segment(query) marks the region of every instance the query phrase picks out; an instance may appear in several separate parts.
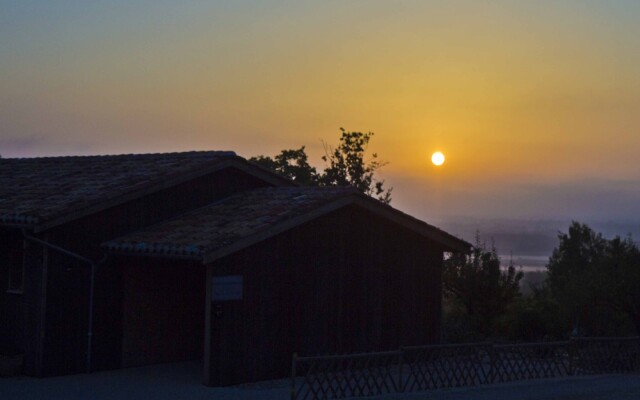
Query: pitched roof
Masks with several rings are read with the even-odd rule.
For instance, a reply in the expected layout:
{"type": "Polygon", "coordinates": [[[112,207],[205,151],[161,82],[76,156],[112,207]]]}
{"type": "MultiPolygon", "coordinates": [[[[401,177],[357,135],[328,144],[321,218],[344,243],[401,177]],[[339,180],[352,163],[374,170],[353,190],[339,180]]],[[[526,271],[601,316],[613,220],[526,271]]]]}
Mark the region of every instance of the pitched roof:
{"type": "Polygon", "coordinates": [[[122,201],[149,193],[211,172],[229,165],[235,165],[276,181],[283,179],[238,157],[234,152],[220,151],[194,151],[175,153],[110,155],[100,156],[80,156],[0,159],[0,225],[16,225],[30,227],[44,223],[51,225],[61,218],[67,220],[72,213],[76,216],[86,215],[122,201]]]}
{"type": "Polygon", "coordinates": [[[207,206],[186,213],[178,217],[107,242],[102,245],[109,251],[122,254],[162,256],[172,258],[190,258],[208,263],[330,212],[351,204],[356,204],[410,228],[437,241],[450,251],[468,251],[470,245],[466,242],[365,195],[350,187],[280,187],[278,188],[261,188],[237,194],[207,206]]]}

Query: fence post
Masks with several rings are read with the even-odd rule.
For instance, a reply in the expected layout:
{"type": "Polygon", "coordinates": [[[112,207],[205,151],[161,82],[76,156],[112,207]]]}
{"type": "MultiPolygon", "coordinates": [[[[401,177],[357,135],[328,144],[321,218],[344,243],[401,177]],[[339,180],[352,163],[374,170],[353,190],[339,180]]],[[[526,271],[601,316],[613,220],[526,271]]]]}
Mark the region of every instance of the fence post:
{"type": "Polygon", "coordinates": [[[635,339],[636,343],[634,354],[635,356],[632,360],[633,364],[634,363],[632,367],[632,371],[639,372],[640,370],[640,338],[636,337],[635,339]]]}
{"type": "Polygon", "coordinates": [[[296,368],[297,354],[298,353],[294,352],[292,358],[292,369],[291,382],[291,386],[290,390],[291,400],[296,400],[296,368]]]}
{"type": "Polygon", "coordinates": [[[574,343],[574,338],[570,336],[568,345],[569,365],[569,373],[570,377],[575,375],[575,371],[574,358],[576,354],[574,343]]]}
{"type": "Polygon", "coordinates": [[[401,394],[405,392],[406,385],[406,381],[405,381],[403,372],[404,368],[403,366],[404,364],[404,347],[400,347],[398,360],[399,358],[399,371],[398,386],[398,390],[401,394]]]}
{"type": "Polygon", "coordinates": [[[635,339],[636,343],[635,350],[635,357],[633,361],[635,362],[634,368],[631,369],[636,372],[640,372],[640,338],[636,337],[635,339]]]}
{"type": "Polygon", "coordinates": [[[495,383],[496,377],[496,357],[495,344],[491,343],[489,347],[489,356],[490,360],[489,373],[489,382],[487,383],[495,383]]]}

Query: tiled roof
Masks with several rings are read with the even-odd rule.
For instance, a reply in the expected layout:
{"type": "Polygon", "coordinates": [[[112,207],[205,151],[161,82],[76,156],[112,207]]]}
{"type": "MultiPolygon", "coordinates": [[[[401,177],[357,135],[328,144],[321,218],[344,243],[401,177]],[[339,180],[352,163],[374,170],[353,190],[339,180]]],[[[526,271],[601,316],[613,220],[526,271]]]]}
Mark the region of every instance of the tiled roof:
{"type": "Polygon", "coordinates": [[[232,152],[203,151],[175,153],[110,155],[104,156],[83,156],[0,159],[0,224],[34,225],[68,213],[84,209],[96,203],[122,196],[191,172],[214,166],[224,160],[238,157],[232,152]]]}
{"type": "Polygon", "coordinates": [[[279,224],[314,211],[324,205],[352,195],[359,195],[357,191],[350,187],[280,187],[278,188],[260,188],[234,195],[212,204],[184,214],[176,218],[108,242],[103,245],[110,251],[121,253],[192,257],[199,260],[205,254],[227,246],[239,240],[253,235],[279,224]]]}
{"type": "Polygon", "coordinates": [[[312,219],[347,205],[354,204],[370,210],[380,216],[404,225],[420,234],[427,236],[440,243],[450,251],[467,251],[471,247],[468,243],[441,230],[365,195],[350,187],[274,187],[256,189],[234,195],[212,204],[184,214],[168,221],[141,230],[102,244],[109,251],[122,254],[151,255],[169,257],[190,258],[207,262],[238,250],[312,219]]]}

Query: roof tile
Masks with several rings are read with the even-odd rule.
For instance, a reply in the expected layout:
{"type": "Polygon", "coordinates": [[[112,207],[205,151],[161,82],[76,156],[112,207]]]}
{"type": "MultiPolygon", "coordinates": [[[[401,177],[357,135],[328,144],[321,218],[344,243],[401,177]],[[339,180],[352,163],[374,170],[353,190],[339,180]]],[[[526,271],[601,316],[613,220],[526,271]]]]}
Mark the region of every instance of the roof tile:
{"type": "Polygon", "coordinates": [[[169,178],[210,166],[230,157],[235,157],[235,153],[222,151],[194,151],[194,152],[92,156],[44,157],[36,158],[0,158],[0,223],[9,224],[32,225],[87,207],[101,201],[111,199],[147,186],[165,181],[169,178]]]}
{"type": "Polygon", "coordinates": [[[186,255],[200,257],[204,254],[229,245],[238,240],[258,233],[281,222],[303,215],[340,198],[358,193],[355,189],[348,187],[281,187],[256,189],[232,196],[212,204],[187,213],[170,220],[105,243],[104,245],[108,250],[121,253],[150,253],[173,255],[186,255]]]}

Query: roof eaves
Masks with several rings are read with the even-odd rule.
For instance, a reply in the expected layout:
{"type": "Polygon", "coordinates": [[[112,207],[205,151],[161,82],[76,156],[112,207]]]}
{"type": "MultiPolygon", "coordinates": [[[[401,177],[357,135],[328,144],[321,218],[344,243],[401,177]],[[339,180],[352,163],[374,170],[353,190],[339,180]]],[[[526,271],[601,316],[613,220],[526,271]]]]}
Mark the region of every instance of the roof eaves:
{"type": "Polygon", "coordinates": [[[313,210],[309,212],[281,222],[274,225],[266,229],[244,238],[223,247],[215,249],[209,252],[205,251],[203,255],[203,263],[208,264],[218,259],[233,253],[295,227],[309,221],[343,207],[354,202],[354,195],[352,194],[337,199],[313,210]]]}
{"type": "MultiPolygon", "coordinates": [[[[181,246],[173,245],[165,245],[153,243],[147,245],[145,242],[123,242],[119,243],[115,239],[102,242],[100,246],[110,253],[115,254],[137,256],[149,256],[167,258],[165,257],[182,258],[186,257],[190,259],[198,260],[202,260],[202,250],[196,245],[181,246]],[[189,249],[189,254],[185,255],[174,250],[180,247],[185,247],[189,249]]],[[[196,212],[198,210],[205,209],[214,204],[220,204],[229,198],[223,198],[214,202],[192,210],[185,211],[173,217],[175,218],[196,212]]],[[[151,229],[165,224],[167,220],[157,222],[144,229],[151,229]]]]}
{"type": "Polygon", "coordinates": [[[357,194],[354,203],[362,207],[371,211],[382,215],[397,223],[417,232],[443,245],[447,251],[467,253],[470,252],[472,245],[469,243],[446,232],[436,227],[405,213],[364,194],[357,194]]]}
{"type": "Polygon", "coordinates": [[[28,228],[30,229],[37,225],[39,221],[38,218],[32,216],[17,214],[0,214],[0,226],[4,226],[20,228],[28,228]]]}
{"type": "Polygon", "coordinates": [[[109,250],[108,253],[114,255],[118,255],[130,257],[146,257],[167,259],[182,260],[186,260],[191,261],[202,262],[202,257],[200,256],[186,255],[166,253],[147,253],[133,252],[121,250],[109,250]]]}
{"type": "Polygon", "coordinates": [[[83,209],[63,215],[40,224],[35,227],[35,232],[42,232],[65,223],[127,202],[188,181],[229,167],[236,167],[250,174],[266,180],[261,174],[257,174],[246,167],[238,160],[243,160],[240,156],[230,155],[206,168],[199,168],[192,171],[183,173],[172,178],[154,182],[136,190],[131,191],[124,194],[112,197],[91,205],[83,209]]]}
{"type": "Polygon", "coordinates": [[[218,259],[238,251],[316,218],[351,204],[355,204],[366,209],[389,219],[443,245],[446,251],[468,253],[471,248],[471,244],[425,222],[411,216],[364,194],[355,192],[335,200],[307,213],[282,222],[264,230],[223,247],[203,253],[203,263],[208,264],[218,259]]]}
{"type": "Polygon", "coordinates": [[[237,162],[236,167],[242,170],[266,181],[276,186],[301,186],[300,184],[287,177],[258,164],[247,160],[239,156],[234,160],[237,162]]]}
{"type": "Polygon", "coordinates": [[[196,246],[176,246],[156,244],[138,243],[134,244],[128,243],[123,243],[107,242],[101,246],[109,253],[113,254],[131,256],[139,256],[165,258],[200,261],[202,260],[202,251],[196,246]]]}

